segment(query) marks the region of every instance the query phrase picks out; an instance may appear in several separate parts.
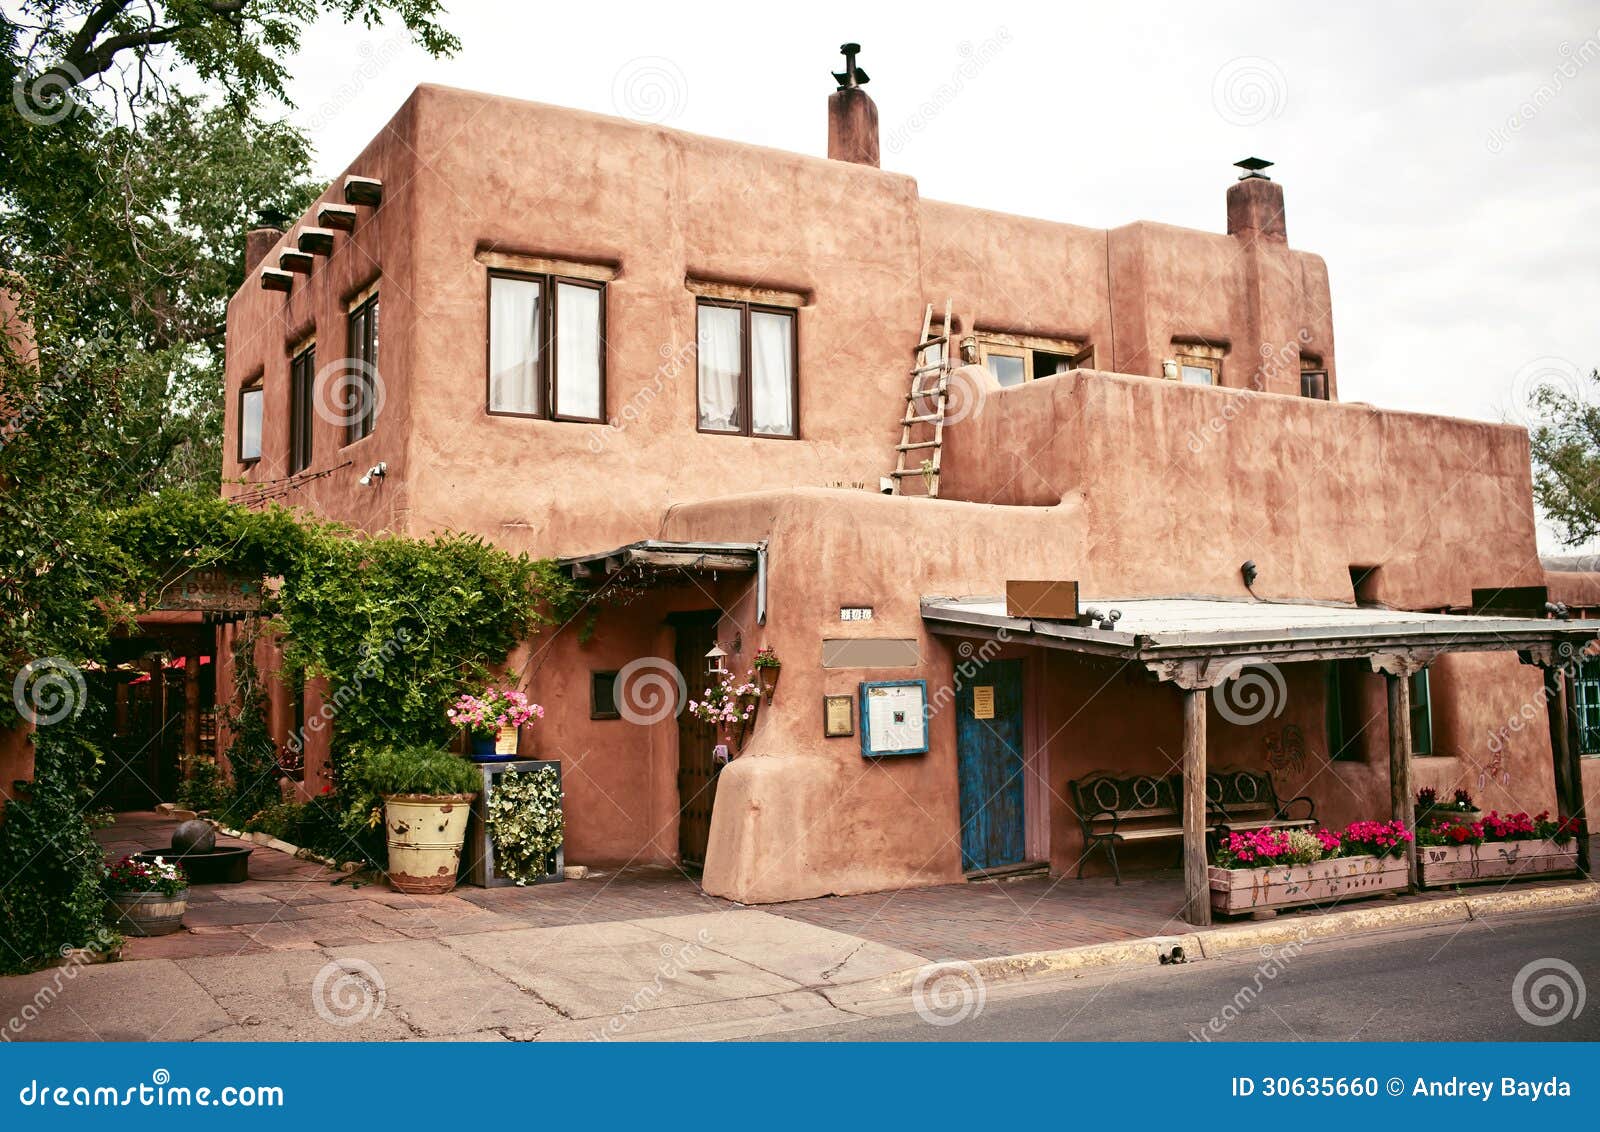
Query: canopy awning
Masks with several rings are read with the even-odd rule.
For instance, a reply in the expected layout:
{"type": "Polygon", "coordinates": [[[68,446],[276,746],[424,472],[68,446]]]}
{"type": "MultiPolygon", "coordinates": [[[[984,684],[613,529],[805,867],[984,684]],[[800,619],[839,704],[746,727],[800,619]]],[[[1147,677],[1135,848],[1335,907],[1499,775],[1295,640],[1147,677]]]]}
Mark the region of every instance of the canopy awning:
{"type": "Polygon", "coordinates": [[[1367,607],[1186,598],[1148,598],[1084,601],[1083,608],[1121,614],[1108,629],[1065,621],[1045,621],[1008,617],[1004,600],[996,597],[927,597],[920,603],[924,621],[935,634],[990,639],[1048,647],[1144,664],[1163,679],[1203,677],[1251,661],[1295,662],[1398,655],[1425,663],[1441,653],[1459,651],[1519,651],[1527,661],[1545,663],[1574,654],[1600,634],[1600,622],[1409,612],[1367,607]]]}
{"type": "Polygon", "coordinates": [[[695,542],[656,540],[641,540],[610,551],[559,558],[556,565],[576,581],[603,583],[621,577],[639,584],[658,584],[683,580],[684,573],[755,573],[757,586],[757,623],[766,623],[766,576],[767,548],[765,542],[695,542]]]}

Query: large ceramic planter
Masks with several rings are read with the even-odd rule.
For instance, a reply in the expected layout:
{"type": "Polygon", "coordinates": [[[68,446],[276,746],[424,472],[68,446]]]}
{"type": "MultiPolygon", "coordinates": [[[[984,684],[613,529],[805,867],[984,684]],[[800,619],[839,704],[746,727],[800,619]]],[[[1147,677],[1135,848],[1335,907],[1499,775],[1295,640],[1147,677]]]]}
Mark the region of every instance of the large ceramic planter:
{"type": "Polygon", "coordinates": [[[1213,866],[1208,869],[1212,908],[1217,913],[1235,915],[1259,910],[1280,909],[1403,890],[1408,886],[1407,863],[1404,855],[1396,857],[1355,856],[1329,859],[1306,865],[1278,865],[1255,869],[1231,869],[1213,866]]]}
{"type": "Polygon", "coordinates": [[[385,823],[387,834],[389,882],[396,891],[415,894],[440,894],[449,892],[455,887],[474,794],[452,795],[390,795],[385,798],[385,823]]]}
{"type": "Polygon", "coordinates": [[[1490,880],[1571,872],[1577,868],[1577,843],[1574,838],[1563,845],[1547,840],[1487,841],[1480,845],[1422,846],[1418,851],[1420,882],[1423,887],[1436,887],[1490,880]]]}
{"type": "Polygon", "coordinates": [[[170,896],[157,892],[114,892],[109,894],[105,908],[105,916],[111,927],[125,935],[146,937],[169,934],[183,928],[182,919],[187,905],[187,887],[170,896]]]}

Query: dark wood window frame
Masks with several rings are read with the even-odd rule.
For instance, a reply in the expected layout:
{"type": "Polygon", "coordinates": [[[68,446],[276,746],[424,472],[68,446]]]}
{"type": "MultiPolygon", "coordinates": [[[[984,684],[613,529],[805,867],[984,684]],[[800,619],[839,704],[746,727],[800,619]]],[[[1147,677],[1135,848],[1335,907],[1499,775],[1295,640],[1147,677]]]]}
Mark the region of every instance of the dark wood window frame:
{"type": "Polygon", "coordinates": [[[700,405],[698,345],[696,363],[696,397],[695,410],[697,431],[710,435],[751,437],[755,439],[796,440],[801,439],[799,384],[799,311],[795,308],[738,300],[701,296],[696,300],[696,340],[699,341],[699,312],[702,307],[716,307],[741,311],[741,372],[739,382],[739,403],[742,428],[729,430],[705,428],[700,423],[700,405]],[[788,317],[791,323],[790,398],[793,415],[793,431],[788,434],[754,432],[752,387],[753,383],[751,316],[753,312],[774,314],[788,317]]]}
{"type": "Polygon", "coordinates": [[[606,422],[607,392],[607,355],[608,287],[604,281],[547,273],[524,272],[492,268],[487,274],[486,297],[485,368],[484,404],[487,415],[579,423],[602,424],[606,422]],[[539,307],[542,332],[536,365],[544,412],[527,412],[492,408],[493,286],[496,278],[530,281],[540,283],[539,307]],[[557,291],[561,284],[599,291],[600,295],[598,330],[599,344],[599,415],[593,418],[557,413],[559,331],[557,291]]]}
{"type": "Polygon", "coordinates": [[[617,720],[623,718],[615,700],[615,681],[619,674],[617,670],[592,670],[590,674],[590,698],[591,702],[590,719],[595,720],[617,720]],[[605,680],[611,680],[610,708],[603,707],[600,692],[600,683],[605,680]]]}
{"type": "Polygon", "coordinates": [[[1433,757],[1437,752],[1434,731],[1430,670],[1423,667],[1408,678],[1410,683],[1411,733],[1411,754],[1415,757],[1433,757]]]}
{"type": "Polygon", "coordinates": [[[1600,658],[1588,657],[1581,662],[1573,678],[1572,686],[1578,737],[1578,752],[1581,757],[1600,757],[1600,658]]]}
{"type": "Polygon", "coordinates": [[[306,345],[293,355],[290,364],[289,399],[289,441],[288,474],[293,475],[308,469],[313,457],[315,363],[316,347],[313,342],[306,345]]]}
{"type": "Polygon", "coordinates": [[[379,310],[379,293],[375,290],[350,308],[347,314],[347,332],[348,358],[357,363],[361,403],[366,412],[347,423],[345,443],[347,447],[371,435],[375,429],[377,401],[374,384],[377,365],[379,310]],[[360,341],[356,341],[358,323],[361,329],[360,341]]]}
{"type": "Polygon", "coordinates": [[[241,387],[239,394],[239,417],[236,435],[236,455],[239,464],[247,466],[256,464],[261,458],[263,446],[265,417],[264,410],[264,382],[257,378],[241,387]],[[257,450],[253,456],[245,456],[243,446],[246,398],[255,393],[262,398],[262,410],[259,416],[257,450]]]}

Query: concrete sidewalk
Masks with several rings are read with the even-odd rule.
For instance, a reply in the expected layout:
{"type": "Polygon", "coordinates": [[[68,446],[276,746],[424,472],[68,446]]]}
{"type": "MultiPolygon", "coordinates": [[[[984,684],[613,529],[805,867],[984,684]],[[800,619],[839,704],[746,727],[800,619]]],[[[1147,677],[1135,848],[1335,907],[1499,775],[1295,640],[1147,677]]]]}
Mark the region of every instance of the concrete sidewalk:
{"type": "MultiPolygon", "coordinates": [[[[0,981],[0,1037],[12,1040],[540,1040],[731,1037],[802,1028],[924,1004],[930,980],[954,979],[945,991],[1065,975],[1093,967],[1152,965],[1177,942],[1193,959],[1367,931],[1456,923],[1530,909],[1600,902],[1600,884],[1570,881],[1362,902],[1344,911],[1291,915],[1194,934],[1172,914],[1181,898],[1181,881],[1167,876],[1132,878],[1125,885],[1044,877],[746,908],[706,896],[687,877],[664,870],[631,870],[529,889],[462,889],[446,897],[412,898],[264,848],[253,854],[249,883],[193,889],[184,933],[128,943],[121,963],[64,967],[0,981]]],[[[126,815],[100,836],[110,855],[168,841],[172,823],[152,815],[126,815]]]]}

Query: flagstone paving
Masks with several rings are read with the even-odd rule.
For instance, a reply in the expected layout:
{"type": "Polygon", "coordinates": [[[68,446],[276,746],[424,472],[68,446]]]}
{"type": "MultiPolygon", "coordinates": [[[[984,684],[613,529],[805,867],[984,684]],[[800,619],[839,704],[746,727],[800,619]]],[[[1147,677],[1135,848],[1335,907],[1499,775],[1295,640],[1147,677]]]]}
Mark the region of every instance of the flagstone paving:
{"type": "MultiPolygon", "coordinates": [[[[0,1038],[19,1040],[509,1040],[638,1036],[666,1026],[714,1026],[730,1019],[772,1019],[778,1024],[829,1012],[828,989],[916,968],[932,960],[975,959],[1180,932],[1181,877],[1176,871],[1127,877],[1124,883],[1042,876],[747,907],[707,895],[682,871],[658,867],[599,870],[584,879],[527,888],[461,888],[446,896],[418,897],[258,846],[244,884],[191,887],[184,931],[161,938],[127,940],[121,962],[56,969],[0,980],[0,1038]]],[[[169,843],[174,821],[159,814],[125,814],[98,835],[108,855],[169,843]]],[[[1397,898],[1420,902],[1454,896],[1446,892],[1397,898]]]]}

